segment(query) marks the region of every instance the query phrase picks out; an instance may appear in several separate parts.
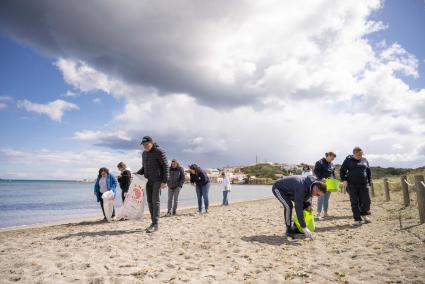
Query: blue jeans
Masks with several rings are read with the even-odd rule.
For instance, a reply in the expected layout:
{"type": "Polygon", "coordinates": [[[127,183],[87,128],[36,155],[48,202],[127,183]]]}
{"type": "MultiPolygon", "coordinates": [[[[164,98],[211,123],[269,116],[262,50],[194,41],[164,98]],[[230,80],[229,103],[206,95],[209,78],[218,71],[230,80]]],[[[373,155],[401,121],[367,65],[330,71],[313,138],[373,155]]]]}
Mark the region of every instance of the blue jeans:
{"type": "Polygon", "coordinates": [[[226,205],[227,207],[228,203],[228,195],[229,191],[223,191],[223,201],[222,205],[226,205]]]}
{"type": "Polygon", "coordinates": [[[207,212],[209,204],[208,195],[208,194],[210,186],[210,183],[205,184],[207,185],[198,186],[197,184],[196,189],[196,190],[198,202],[198,211],[201,212],[202,210],[202,199],[203,197],[205,209],[207,212]]]}
{"type": "Polygon", "coordinates": [[[325,213],[329,212],[328,211],[328,204],[331,193],[332,192],[327,192],[324,196],[318,197],[317,206],[317,208],[319,215],[322,211],[322,206],[325,213]]]}

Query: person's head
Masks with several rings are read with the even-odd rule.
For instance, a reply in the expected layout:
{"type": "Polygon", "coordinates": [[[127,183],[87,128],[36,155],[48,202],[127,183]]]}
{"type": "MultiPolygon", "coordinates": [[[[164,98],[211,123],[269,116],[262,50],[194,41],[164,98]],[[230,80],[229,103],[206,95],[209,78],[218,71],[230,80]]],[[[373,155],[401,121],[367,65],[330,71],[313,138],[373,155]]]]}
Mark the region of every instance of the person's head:
{"type": "Polygon", "coordinates": [[[325,195],[327,191],[327,188],[325,183],[320,181],[317,181],[313,183],[311,187],[311,195],[314,196],[319,197],[325,195]]]}
{"type": "Polygon", "coordinates": [[[179,164],[176,159],[173,159],[171,162],[171,166],[172,168],[176,168],[180,165],[179,164]]]}
{"type": "Polygon", "coordinates": [[[141,143],[142,144],[145,151],[150,152],[154,145],[154,143],[153,139],[149,136],[144,136],[141,143]]]}
{"type": "Polygon", "coordinates": [[[226,173],[224,172],[222,172],[221,175],[223,178],[226,177],[226,173]]]}
{"type": "Polygon", "coordinates": [[[122,171],[126,170],[127,167],[126,167],[125,163],[121,162],[119,163],[118,163],[117,167],[119,171],[124,172],[122,171]]]}
{"type": "Polygon", "coordinates": [[[329,152],[325,153],[325,159],[328,160],[326,161],[330,163],[331,162],[336,158],[336,154],[332,151],[327,151],[329,152]]]}
{"type": "Polygon", "coordinates": [[[109,170],[105,167],[103,167],[99,169],[98,177],[101,178],[101,177],[105,177],[109,174],[109,170]]]}
{"type": "Polygon", "coordinates": [[[303,166],[303,171],[306,172],[306,171],[310,171],[310,166],[306,165],[303,166]]]}
{"type": "Polygon", "coordinates": [[[354,147],[353,151],[353,155],[354,159],[359,160],[361,160],[363,156],[363,151],[359,146],[355,146],[357,147],[354,147]]]}
{"type": "Polygon", "coordinates": [[[199,166],[195,165],[197,164],[193,164],[189,166],[190,173],[195,174],[197,174],[198,173],[200,169],[199,166]]]}

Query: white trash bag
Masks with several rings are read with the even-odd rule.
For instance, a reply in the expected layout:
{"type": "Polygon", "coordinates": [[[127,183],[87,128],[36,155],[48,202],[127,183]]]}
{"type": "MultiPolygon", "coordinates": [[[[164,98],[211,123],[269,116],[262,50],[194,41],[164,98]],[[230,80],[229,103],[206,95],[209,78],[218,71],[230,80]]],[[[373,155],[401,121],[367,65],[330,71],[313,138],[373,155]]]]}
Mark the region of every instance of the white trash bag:
{"type": "Polygon", "coordinates": [[[104,211],[106,216],[107,220],[111,220],[113,212],[115,199],[114,193],[111,191],[106,191],[106,192],[102,194],[103,204],[104,211]]]}
{"type": "Polygon", "coordinates": [[[144,186],[146,182],[145,178],[137,174],[133,174],[131,183],[123,205],[118,211],[117,218],[122,218],[136,220],[142,220],[144,213],[144,208],[145,188],[144,186]]]}

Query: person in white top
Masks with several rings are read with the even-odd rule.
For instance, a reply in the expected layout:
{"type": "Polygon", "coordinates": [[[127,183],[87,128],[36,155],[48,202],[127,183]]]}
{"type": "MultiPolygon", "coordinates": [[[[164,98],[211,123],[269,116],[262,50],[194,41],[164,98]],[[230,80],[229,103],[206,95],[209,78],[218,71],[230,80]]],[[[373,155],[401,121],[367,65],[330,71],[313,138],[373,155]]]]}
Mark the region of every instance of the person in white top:
{"type": "Polygon", "coordinates": [[[228,194],[231,190],[231,185],[230,180],[224,172],[223,171],[221,175],[223,179],[222,183],[223,201],[222,205],[224,206],[228,206],[228,194]]]}
{"type": "Polygon", "coordinates": [[[308,176],[313,175],[313,173],[310,167],[311,166],[305,165],[303,167],[302,174],[300,174],[304,177],[308,176]]]}

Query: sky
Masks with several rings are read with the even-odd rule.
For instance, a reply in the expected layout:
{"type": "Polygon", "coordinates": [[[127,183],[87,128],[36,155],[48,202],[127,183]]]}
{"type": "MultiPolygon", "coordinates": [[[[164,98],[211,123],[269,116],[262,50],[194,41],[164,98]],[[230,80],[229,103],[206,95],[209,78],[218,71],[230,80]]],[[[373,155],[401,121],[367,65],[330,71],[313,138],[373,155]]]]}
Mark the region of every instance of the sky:
{"type": "Polygon", "coordinates": [[[194,1],[99,1],[36,1],[0,1],[0,178],[39,179],[71,179],[94,178],[99,168],[105,166],[115,170],[118,162],[123,161],[136,171],[141,165],[141,137],[149,134],[167,153],[168,159],[178,159],[184,167],[193,162],[205,168],[232,165],[253,164],[257,156],[260,162],[297,163],[313,163],[330,150],[336,151],[338,164],[358,145],[362,147],[371,165],[387,167],[419,167],[425,164],[425,0],[351,1],[311,0],[297,1],[194,1]]]}

